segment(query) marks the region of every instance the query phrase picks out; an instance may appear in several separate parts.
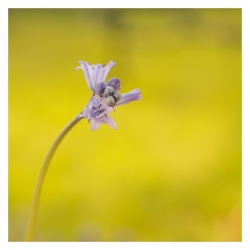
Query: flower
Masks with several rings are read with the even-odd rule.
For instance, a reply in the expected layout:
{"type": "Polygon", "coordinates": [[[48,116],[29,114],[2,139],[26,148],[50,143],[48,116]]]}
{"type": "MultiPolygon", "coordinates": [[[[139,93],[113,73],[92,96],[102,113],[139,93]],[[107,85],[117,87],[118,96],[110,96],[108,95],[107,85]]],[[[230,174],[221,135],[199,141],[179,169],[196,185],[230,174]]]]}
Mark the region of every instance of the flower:
{"type": "Polygon", "coordinates": [[[92,130],[96,130],[100,127],[101,123],[105,123],[114,129],[117,129],[116,123],[114,121],[108,114],[117,106],[125,104],[133,101],[142,99],[140,90],[136,89],[122,95],[119,93],[120,87],[120,80],[116,78],[111,78],[106,85],[105,83],[105,79],[109,71],[115,64],[112,60],[105,66],[100,65],[102,64],[91,65],[88,63],[83,61],[79,61],[80,65],[75,69],[82,69],[88,86],[93,93],[91,98],[89,102],[81,113],[83,118],[85,118],[90,122],[90,126],[92,130]]]}
{"type": "Polygon", "coordinates": [[[90,65],[89,63],[83,61],[79,61],[80,65],[75,69],[82,69],[84,73],[87,83],[88,87],[93,91],[94,91],[98,83],[103,82],[112,66],[113,66],[116,64],[112,61],[110,61],[107,65],[103,67],[102,65],[98,64],[94,65],[90,65]]]}

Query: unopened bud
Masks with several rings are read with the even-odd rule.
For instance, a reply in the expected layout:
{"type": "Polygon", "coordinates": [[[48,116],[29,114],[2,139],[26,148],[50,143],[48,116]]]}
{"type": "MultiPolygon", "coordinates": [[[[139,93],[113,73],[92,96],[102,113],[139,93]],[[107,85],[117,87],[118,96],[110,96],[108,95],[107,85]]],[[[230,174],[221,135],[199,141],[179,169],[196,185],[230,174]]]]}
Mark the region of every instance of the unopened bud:
{"type": "Polygon", "coordinates": [[[104,96],[107,97],[112,95],[114,91],[114,88],[109,86],[106,86],[104,93],[104,96]]]}
{"type": "Polygon", "coordinates": [[[109,86],[113,87],[115,91],[121,90],[120,89],[120,84],[121,84],[119,79],[115,78],[112,78],[108,81],[107,86],[109,86]]]}
{"type": "Polygon", "coordinates": [[[105,101],[106,105],[112,107],[114,107],[116,102],[114,98],[115,97],[109,96],[108,96],[105,101]]]}
{"type": "Polygon", "coordinates": [[[100,83],[99,83],[95,89],[95,94],[101,96],[102,97],[104,93],[106,85],[102,82],[100,83]]]}
{"type": "Polygon", "coordinates": [[[116,102],[118,102],[121,98],[121,94],[117,91],[115,92],[114,92],[112,96],[115,98],[116,102]]]}

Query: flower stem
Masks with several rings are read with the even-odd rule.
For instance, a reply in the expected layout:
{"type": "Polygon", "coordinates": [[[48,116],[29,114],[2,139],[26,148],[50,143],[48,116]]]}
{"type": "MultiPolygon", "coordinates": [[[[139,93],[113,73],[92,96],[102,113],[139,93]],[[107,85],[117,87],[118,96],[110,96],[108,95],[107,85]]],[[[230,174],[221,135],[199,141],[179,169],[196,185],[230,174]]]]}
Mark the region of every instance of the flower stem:
{"type": "Polygon", "coordinates": [[[39,200],[43,184],[47,170],[49,166],[51,160],[58,146],[64,137],[71,128],[79,121],[83,118],[81,114],[79,115],[78,115],[68,123],[56,138],[49,150],[42,164],[36,183],[32,199],[30,208],[28,224],[26,236],[26,241],[32,241],[34,233],[34,230],[36,222],[38,208],[39,200]]]}

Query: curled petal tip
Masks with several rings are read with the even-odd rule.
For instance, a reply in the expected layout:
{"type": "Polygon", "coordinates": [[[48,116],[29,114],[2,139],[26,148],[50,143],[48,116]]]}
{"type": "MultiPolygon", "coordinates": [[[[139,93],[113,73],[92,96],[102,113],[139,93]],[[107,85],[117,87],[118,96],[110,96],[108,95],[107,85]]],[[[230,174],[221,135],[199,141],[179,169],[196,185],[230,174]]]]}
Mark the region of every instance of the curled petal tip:
{"type": "Polygon", "coordinates": [[[117,63],[111,60],[109,63],[115,65],[117,63]]]}

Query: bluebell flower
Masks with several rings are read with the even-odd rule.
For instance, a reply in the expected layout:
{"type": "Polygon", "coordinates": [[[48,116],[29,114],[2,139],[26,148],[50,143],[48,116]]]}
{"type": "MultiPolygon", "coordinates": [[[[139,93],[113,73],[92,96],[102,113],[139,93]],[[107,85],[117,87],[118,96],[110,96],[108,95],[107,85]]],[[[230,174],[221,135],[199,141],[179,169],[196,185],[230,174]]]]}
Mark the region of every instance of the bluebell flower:
{"type": "Polygon", "coordinates": [[[91,130],[95,130],[100,127],[101,123],[105,123],[114,129],[117,129],[116,123],[114,121],[108,114],[117,106],[125,104],[133,101],[142,99],[140,90],[136,89],[129,92],[121,95],[119,91],[121,82],[116,78],[111,78],[105,85],[105,79],[109,71],[115,64],[112,60],[105,66],[100,65],[102,64],[91,65],[88,63],[83,61],[79,61],[80,65],[75,69],[82,69],[88,86],[92,92],[92,96],[89,102],[84,109],[82,113],[83,118],[87,119],[90,123],[91,130]]]}

